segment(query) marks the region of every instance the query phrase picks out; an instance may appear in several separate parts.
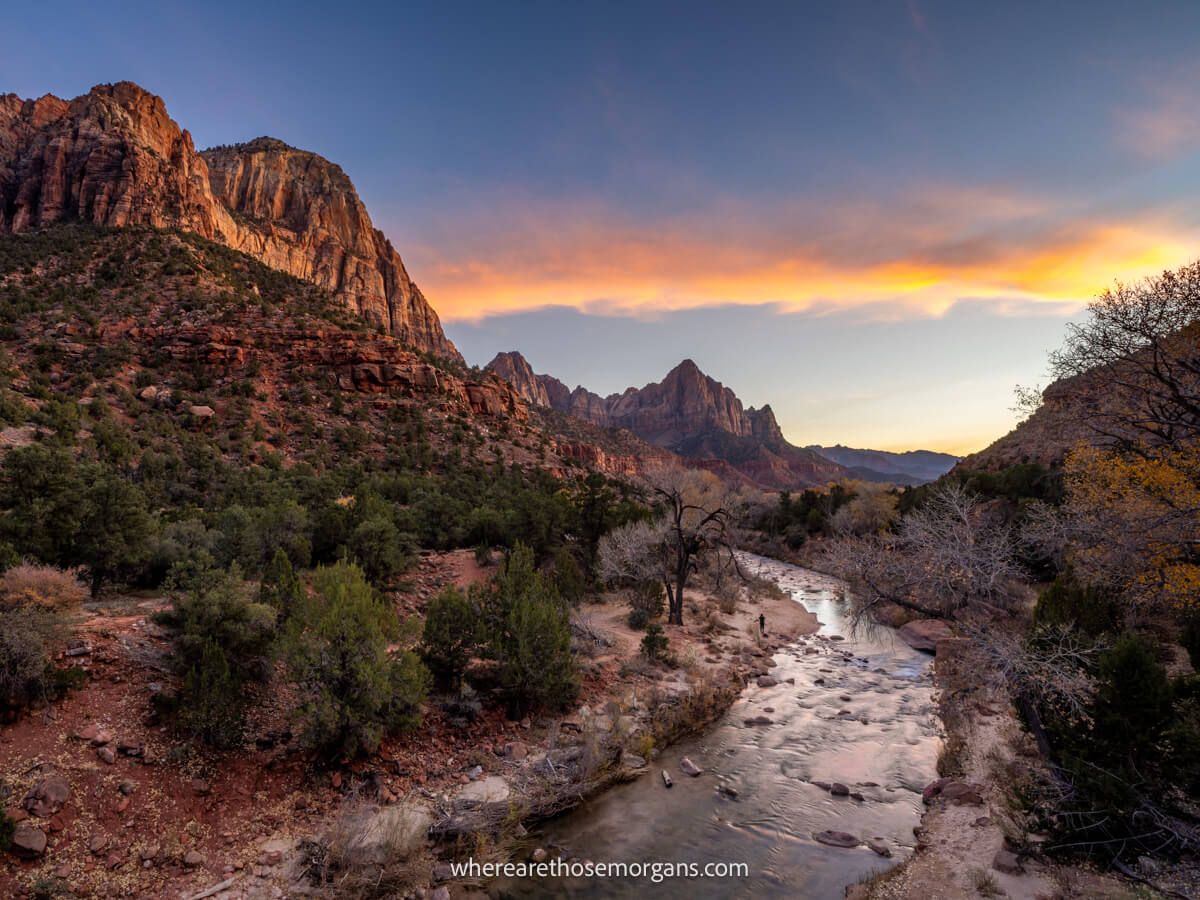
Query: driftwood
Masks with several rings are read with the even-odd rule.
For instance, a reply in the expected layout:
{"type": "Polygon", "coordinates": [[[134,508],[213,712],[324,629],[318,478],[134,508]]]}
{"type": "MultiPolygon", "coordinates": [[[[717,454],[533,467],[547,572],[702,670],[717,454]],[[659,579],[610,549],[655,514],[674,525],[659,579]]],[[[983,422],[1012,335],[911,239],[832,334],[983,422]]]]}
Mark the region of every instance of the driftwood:
{"type": "Polygon", "coordinates": [[[203,900],[225,890],[230,887],[243,877],[241,873],[239,873],[198,893],[189,896],[186,900],[203,900]]]}

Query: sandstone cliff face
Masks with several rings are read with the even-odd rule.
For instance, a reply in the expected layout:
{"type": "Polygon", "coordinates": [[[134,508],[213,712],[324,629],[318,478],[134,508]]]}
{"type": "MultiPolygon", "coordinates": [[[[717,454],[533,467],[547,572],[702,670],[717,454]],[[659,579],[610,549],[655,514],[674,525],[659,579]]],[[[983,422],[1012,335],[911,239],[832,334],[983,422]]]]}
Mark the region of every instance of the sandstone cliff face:
{"type": "Polygon", "coordinates": [[[327,287],[369,320],[408,345],[450,358],[462,359],[444,334],[439,319],[408,274],[392,243],[374,226],[350,179],[339,167],[321,157],[266,137],[244,144],[203,151],[213,192],[219,201],[249,222],[227,238],[227,243],[264,261],[269,265],[327,287]]]}
{"type": "Polygon", "coordinates": [[[333,163],[269,139],[209,152],[212,165],[194,148],[191,136],[169,117],[162,100],[130,82],[99,86],[69,102],[50,96],[28,101],[12,95],[0,96],[0,233],[19,233],[63,222],[81,222],[110,227],[138,225],[189,230],[255,256],[267,264],[328,288],[363,316],[416,349],[461,361],[461,356],[445,336],[437,316],[408,275],[392,245],[373,226],[350,180],[333,163]]]}
{"type": "Polygon", "coordinates": [[[207,169],[193,147],[191,137],[168,117],[163,101],[131,83],[96,86],[90,93],[67,102],[48,95],[34,102],[9,95],[0,98],[0,232],[20,233],[64,221],[80,221],[103,226],[148,225],[159,227],[182,227],[210,237],[232,224],[227,212],[214,203],[209,187],[207,169]]]}
{"type": "Polygon", "coordinates": [[[498,355],[486,368],[508,381],[523,398],[535,405],[546,406],[598,426],[623,428],[654,445],[665,448],[716,471],[739,473],[765,487],[786,489],[824,483],[847,475],[845,468],[810,451],[787,443],[769,406],[745,409],[735,392],[704,374],[692,360],[684,360],[661,381],[604,398],[579,386],[567,395],[565,386],[552,376],[536,374],[520,353],[512,352],[498,355]]]}

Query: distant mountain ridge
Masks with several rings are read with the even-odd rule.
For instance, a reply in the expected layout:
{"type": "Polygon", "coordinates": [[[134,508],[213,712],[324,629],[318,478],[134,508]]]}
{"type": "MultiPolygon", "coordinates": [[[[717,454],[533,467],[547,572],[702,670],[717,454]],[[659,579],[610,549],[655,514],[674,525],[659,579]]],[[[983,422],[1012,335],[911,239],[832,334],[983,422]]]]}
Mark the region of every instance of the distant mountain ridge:
{"type": "Polygon", "coordinates": [[[934,481],[948,472],[960,461],[960,457],[949,454],[923,450],[897,452],[852,448],[841,445],[829,447],[810,445],[809,449],[847,468],[858,477],[873,481],[883,480],[898,484],[917,485],[934,481]]]}
{"type": "Polygon", "coordinates": [[[931,467],[923,452],[906,463],[903,454],[880,454],[881,471],[856,470],[813,449],[794,446],[785,439],[770,406],[746,408],[731,389],[702,372],[693,360],[685,359],[658,382],[603,397],[580,386],[572,390],[554,376],[536,373],[520,352],[512,351],[498,354],[485,368],[507,381],[529,404],[552,409],[599,426],[626,429],[644,440],[695,461],[709,460],[731,468],[766,489],[790,490],[819,485],[843,478],[860,478],[906,484],[924,481],[917,473],[923,463],[931,467]]]}

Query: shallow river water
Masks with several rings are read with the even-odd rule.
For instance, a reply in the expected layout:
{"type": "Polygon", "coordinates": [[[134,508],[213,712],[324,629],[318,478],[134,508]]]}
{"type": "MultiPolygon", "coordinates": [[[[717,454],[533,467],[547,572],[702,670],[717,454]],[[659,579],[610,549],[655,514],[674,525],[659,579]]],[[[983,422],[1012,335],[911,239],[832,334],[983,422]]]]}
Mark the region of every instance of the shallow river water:
{"type": "Polygon", "coordinates": [[[827,578],[792,565],[746,554],[741,561],[751,572],[769,577],[820,618],[821,631],[779,651],[770,673],[781,683],[762,689],[752,681],[728,713],[706,733],[671,747],[652,763],[650,774],[609,791],[543,826],[536,839],[561,857],[592,861],[733,862],[748,864],[747,877],[670,879],[656,884],[646,879],[548,879],[507,883],[493,892],[508,897],[814,898],[842,898],[846,886],[909,856],[922,808],[920,790],[934,778],[939,739],[932,694],[930,657],[912,650],[887,629],[852,636],[842,605],[827,578]],[[887,860],[866,847],[839,849],[815,842],[813,833],[824,830],[845,831],[862,838],[881,838],[893,855],[887,860]],[[842,782],[864,799],[836,796],[812,782],[842,782]],[[685,755],[705,770],[698,778],[683,776],[677,765],[685,755]],[[672,775],[675,787],[666,790],[659,774],[665,767],[672,775]],[[769,716],[771,725],[746,725],[746,718],[769,716]],[[735,788],[735,800],[716,790],[723,783],[735,788]]]}

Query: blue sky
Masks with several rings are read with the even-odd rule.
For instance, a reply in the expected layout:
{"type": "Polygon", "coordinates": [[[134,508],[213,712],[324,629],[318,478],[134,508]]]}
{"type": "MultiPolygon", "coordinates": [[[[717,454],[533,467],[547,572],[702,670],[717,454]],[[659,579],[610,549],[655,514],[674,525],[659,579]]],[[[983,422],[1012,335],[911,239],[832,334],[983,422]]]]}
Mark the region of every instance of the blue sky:
{"type": "Polygon", "coordinates": [[[1103,286],[1192,260],[1200,227],[1197,189],[1200,128],[1200,4],[1182,3],[703,3],[239,3],[204,3],[49,3],[15,5],[0,36],[0,91],[73,97],[98,82],[130,79],[163,96],[171,113],[204,146],[270,134],[329,157],[346,169],[470,361],[484,364],[498,350],[521,349],[540,370],[605,393],[656,378],[687,356],[754,404],[770,402],[792,441],[970,451],[1012,427],[1012,386],[1037,382],[1068,317],[1103,286]]]}

